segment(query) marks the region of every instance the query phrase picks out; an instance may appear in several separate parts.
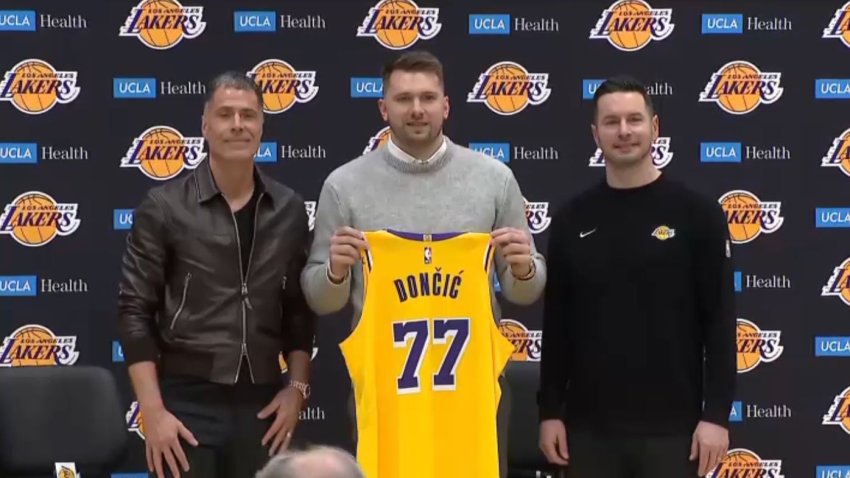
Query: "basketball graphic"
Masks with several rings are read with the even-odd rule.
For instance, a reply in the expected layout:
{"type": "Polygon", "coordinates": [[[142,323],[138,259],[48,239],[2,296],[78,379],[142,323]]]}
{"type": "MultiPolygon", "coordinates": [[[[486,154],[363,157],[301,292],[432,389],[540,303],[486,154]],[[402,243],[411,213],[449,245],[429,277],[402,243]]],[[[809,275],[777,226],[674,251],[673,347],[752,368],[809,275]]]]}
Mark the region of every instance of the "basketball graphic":
{"type": "Polygon", "coordinates": [[[705,478],[722,478],[736,476],[759,476],[775,478],[784,478],[782,471],[782,464],[781,460],[764,460],[751,450],[740,448],[728,450],[725,458],[712,470],[711,469],[705,478]]]}
{"type": "Polygon", "coordinates": [[[727,217],[728,227],[731,241],[735,244],[742,244],[750,242],[763,233],[767,234],[775,232],[782,226],[784,219],[781,215],[781,202],[770,202],[762,201],[751,192],[743,190],[734,190],[726,193],[718,199],[727,217]]]}
{"type": "Polygon", "coordinates": [[[839,168],[845,175],[850,176],[850,129],[847,129],[833,140],[832,144],[826,154],[822,157],[821,164],[822,167],[830,167],[839,168]]]}
{"type": "Polygon", "coordinates": [[[746,61],[737,60],[725,64],[716,72],[712,76],[699,96],[699,102],[715,102],[724,111],[730,114],[741,115],[753,112],[760,104],[772,104],[782,96],[783,89],[780,85],[781,73],[771,73],[761,72],[755,65],[746,61]]]}
{"type": "Polygon", "coordinates": [[[38,324],[29,324],[20,327],[7,336],[0,347],[0,367],[53,366],[61,366],[73,365],[77,361],[79,353],[76,349],[77,336],[67,336],[63,337],[57,336],[48,328],[38,324]]]}
{"type": "Polygon", "coordinates": [[[120,163],[121,168],[138,168],[149,178],[160,181],[164,181],[173,178],[185,169],[195,169],[206,157],[207,153],[203,151],[203,137],[185,137],[177,130],[169,126],[159,125],[147,129],[134,139],[120,163]]]}
{"type": "Polygon", "coordinates": [[[850,434],[850,387],[847,387],[836,395],[828,411],[823,417],[822,422],[823,425],[835,425],[840,427],[845,432],[850,434]]]}
{"type": "Polygon", "coordinates": [[[145,46],[157,50],[166,50],[174,47],[184,39],[194,39],[204,32],[206,24],[203,20],[203,7],[186,7],[181,5],[178,0],[141,0],[139,4],[132,8],[124,24],[119,30],[119,37],[137,37],[145,46]]]}
{"type": "Polygon", "coordinates": [[[0,217],[0,235],[5,234],[11,235],[14,240],[20,244],[29,247],[39,247],[48,244],[57,236],[67,236],[75,232],[80,224],[80,220],[77,216],[78,210],[78,203],[59,203],[48,194],[38,191],[30,191],[19,195],[6,205],[4,210],[0,217]]]}
{"type": "Polygon", "coordinates": [[[774,331],[762,330],[754,323],[745,319],[737,318],[737,373],[745,373],[753,370],[763,362],[767,363],[775,361],[782,353],[785,347],[780,344],[781,331],[774,331]]]}
{"type": "Polygon", "coordinates": [[[675,26],[672,22],[672,9],[654,9],[646,2],[642,0],[619,0],[603,11],[595,26],[591,29],[589,38],[606,40],[613,46],[622,51],[630,52],[640,50],[649,44],[651,40],[659,41],[668,37],[672,32],[675,26]]]}
{"type": "Polygon", "coordinates": [[[483,103],[493,112],[504,116],[517,114],[525,109],[529,105],[539,105],[547,100],[551,92],[548,86],[548,73],[530,73],[521,65],[512,61],[502,61],[491,66],[483,73],[479,75],[478,80],[466,97],[468,103],[483,103]]]}
{"type": "Polygon", "coordinates": [[[296,103],[306,103],[313,99],[318,92],[319,88],[316,84],[316,71],[298,71],[285,61],[277,59],[268,59],[260,62],[246,74],[257,83],[263,94],[263,108],[265,113],[278,114],[287,111],[296,103]]]}
{"type": "Polygon", "coordinates": [[[38,59],[26,59],[16,64],[5,73],[0,85],[0,101],[8,101],[19,111],[32,115],[43,114],[49,111],[57,104],[67,104],[75,100],[79,94],[80,88],[77,84],[77,71],[59,71],[46,61],[38,59]]]}
{"type": "Polygon", "coordinates": [[[850,1],[849,1],[837,9],[834,14],[828,25],[822,32],[822,38],[829,39],[840,39],[844,45],[850,48],[850,1]]]}
{"type": "Polygon", "coordinates": [[[389,126],[383,128],[370,138],[366,146],[363,151],[363,154],[370,152],[385,144],[389,141],[391,134],[391,130],[389,126]]]}
{"type": "MultiPolygon", "coordinates": [[[[659,137],[653,142],[650,152],[653,164],[657,169],[662,169],[669,165],[672,160],[674,154],[670,149],[670,137],[659,137]]],[[[605,161],[604,155],[601,149],[597,148],[593,155],[589,158],[588,167],[605,167],[605,161]]]]}
{"type": "Polygon", "coordinates": [[[827,282],[822,288],[821,295],[825,297],[832,296],[840,298],[845,305],[850,306],[850,256],[837,267],[835,267],[831,276],[827,282]]]}
{"type": "Polygon", "coordinates": [[[438,22],[439,8],[421,8],[411,0],[382,0],[370,9],[356,33],[356,37],[373,37],[380,44],[386,48],[393,50],[402,50],[410,47],[419,40],[428,40],[434,38],[440,31],[442,25],[438,22]]]}
{"type": "Polygon", "coordinates": [[[515,347],[514,352],[510,359],[514,361],[540,361],[542,350],[542,331],[538,330],[533,331],[528,329],[520,322],[510,319],[502,319],[498,325],[499,330],[503,336],[511,342],[515,347]]]}

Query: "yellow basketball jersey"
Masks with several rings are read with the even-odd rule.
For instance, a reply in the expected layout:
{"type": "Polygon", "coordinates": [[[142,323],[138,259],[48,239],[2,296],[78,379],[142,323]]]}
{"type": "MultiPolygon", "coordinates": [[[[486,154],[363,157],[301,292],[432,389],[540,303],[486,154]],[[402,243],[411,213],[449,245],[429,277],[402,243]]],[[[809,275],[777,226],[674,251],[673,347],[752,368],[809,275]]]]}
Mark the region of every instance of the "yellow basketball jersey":
{"type": "Polygon", "coordinates": [[[357,456],[367,478],[497,478],[499,473],[496,415],[501,393],[498,378],[514,349],[495,324],[490,297],[490,276],[493,253],[488,233],[465,233],[430,235],[379,231],[365,233],[369,249],[362,254],[365,295],[361,318],[351,335],[340,345],[354,387],[358,435],[357,456]]]}

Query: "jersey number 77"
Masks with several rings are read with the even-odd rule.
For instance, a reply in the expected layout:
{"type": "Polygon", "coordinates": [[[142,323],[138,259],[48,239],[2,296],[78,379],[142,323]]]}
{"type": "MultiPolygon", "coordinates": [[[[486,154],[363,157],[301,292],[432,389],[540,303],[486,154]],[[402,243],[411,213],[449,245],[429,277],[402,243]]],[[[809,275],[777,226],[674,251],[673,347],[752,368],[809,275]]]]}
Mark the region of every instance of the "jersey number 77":
{"type": "Polygon", "coordinates": [[[470,318],[434,318],[433,320],[423,319],[418,319],[392,323],[394,347],[406,347],[410,344],[407,356],[401,373],[397,379],[397,393],[402,394],[418,393],[421,389],[420,380],[420,369],[429,344],[445,345],[448,339],[453,338],[437,371],[432,378],[432,390],[456,390],[456,370],[469,342],[470,330],[470,318]]]}

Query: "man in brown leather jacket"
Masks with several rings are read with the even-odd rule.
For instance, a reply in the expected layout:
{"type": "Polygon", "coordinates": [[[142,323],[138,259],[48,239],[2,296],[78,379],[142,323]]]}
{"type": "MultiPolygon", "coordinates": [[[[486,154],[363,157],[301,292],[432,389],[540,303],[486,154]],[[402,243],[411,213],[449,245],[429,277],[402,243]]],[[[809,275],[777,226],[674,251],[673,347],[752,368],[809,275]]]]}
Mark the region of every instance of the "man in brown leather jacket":
{"type": "MultiPolygon", "coordinates": [[[[263,95],[253,80],[240,73],[225,73],[215,78],[208,87],[202,118],[202,133],[209,145],[209,157],[190,173],[151,189],[136,210],[122,265],[119,300],[119,332],[144,425],[148,469],[159,477],[186,476],[242,478],[253,477],[269,457],[287,447],[309,391],[308,378],[314,331],[314,316],[307,306],[298,282],[309,245],[308,222],[303,200],[296,192],[263,174],[253,163],[263,131],[263,95]],[[278,359],[281,352],[288,365],[288,381],[283,380],[278,359]]],[[[140,154],[154,161],[180,145],[154,144],[140,154]]]]}

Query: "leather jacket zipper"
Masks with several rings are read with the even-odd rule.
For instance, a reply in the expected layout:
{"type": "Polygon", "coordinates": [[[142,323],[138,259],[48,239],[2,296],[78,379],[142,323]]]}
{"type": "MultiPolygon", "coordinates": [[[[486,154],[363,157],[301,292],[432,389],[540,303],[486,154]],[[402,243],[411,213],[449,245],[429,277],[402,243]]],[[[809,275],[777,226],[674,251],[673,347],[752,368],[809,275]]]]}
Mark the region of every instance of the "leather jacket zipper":
{"type": "Polygon", "coordinates": [[[241,282],[242,334],[241,352],[238,361],[236,374],[234,379],[234,383],[238,382],[243,357],[246,358],[252,383],[255,383],[253,371],[247,346],[247,334],[246,327],[247,313],[246,309],[253,309],[248,296],[247,280],[253,254],[257,224],[257,218],[260,201],[264,193],[261,191],[256,202],[254,212],[253,231],[247,267],[247,271],[243,272],[243,266],[241,256],[241,241],[239,237],[238,225],[235,215],[231,212],[237,239],[237,255],[239,262],[239,270],[241,282]]]}
{"type": "Polygon", "coordinates": [[[185,305],[187,294],[188,287],[191,277],[191,272],[188,272],[184,280],[182,295],[181,301],[176,312],[173,317],[170,326],[170,330],[173,331],[177,321],[185,305]]]}

